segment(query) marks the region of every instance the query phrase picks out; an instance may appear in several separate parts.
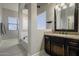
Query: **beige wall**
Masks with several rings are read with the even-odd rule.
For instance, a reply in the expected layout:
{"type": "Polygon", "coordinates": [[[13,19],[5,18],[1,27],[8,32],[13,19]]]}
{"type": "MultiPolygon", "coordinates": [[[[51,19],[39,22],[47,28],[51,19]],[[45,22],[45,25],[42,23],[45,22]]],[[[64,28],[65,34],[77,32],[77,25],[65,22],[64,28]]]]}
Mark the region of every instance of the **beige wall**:
{"type": "Polygon", "coordinates": [[[37,11],[38,9],[37,14],[43,13],[42,12],[46,11],[46,21],[52,21],[52,23],[50,24],[46,23],[46,28],[52,30],[54,30],[54,4],[44,4],[44,5],[37,9],[37,11]]]}
{"type": "Polygon", "coordinates": [[[0,23],[2,19],[2,9],[0,5],[0,23]]]}
{"type": "MultiPolygon", "coordinates": [[[[2,20],[2,10],[0,5],[0,24],[2,20]]],[[[1,35],[1,28],[0,30],[0,43],[2,38],[1,35]]]]}
{"type": "Polygon", "coordinates": [[[18,30],[10,31],[8,29],[8,17],[13,16],[11,17],[16,17],[17,19],[18,13],[14,11],[8,9],[2,8],[2,21],[5,25],[6,31],[6,37],[10,39],[11,38],[18,38],[18,30]]]}
{"type": "Polygon", "coordinates": [[[37,27],[36,19],[37,15],[37,4],[30,4],[28,10],[29,14],[28,12],[29,15],[28,20],[28,38],[29,44],[28,42],[28,47],[29,51],[28,49],[28,55],[32,55],[38,52],[39,51],[40,51],[42,45],[43,39],[44,31],[38,30],[37,27]]]}
{"type": "Polygon", "coordinates": [[[50,24],[48,23],[47,25],[46,23],[47,29],[50,29],[54,31],[54,4],[48,4],[47,7],[47,21],[52,21],[52,23],[50,24]]]}
{"type": "Polygon", "coordinates": [[[29,13],[28,22],[29,20],[28,27],[28,41],[29,41],[28,45],[29,43],[28,47],[29,51],[29,55],[33,55],[38,52],[44,48],[44,32],[46,31],[42,30],[38,30],[37,27],[37,21],[36,23],[37,19],[36,21],[37,14],[39,14],[43,12],[45,9],[48,14],[47,13],[47,18],[48,16],[47,20],[52,20],[53,21],[54,20],[53,15],[53,8],[52,7],[48,7],[48,5],[43,6],[39,9],[38,10],[36,6],[38,5],[36,4],[31,4],[29,7],[28,13],[29,11],[28,15],[29,13]],[[51,11],[48,10],[52,9],[51,10],[51,11]],[[38,11],[38,12],[37,13],[37,11],[38,11]]]}
{"type": "MultiPolygon", "coordinates": [[[[79,31],[79,12],[78,13],[78,33],[79,31]]],[[[79,10],[79,9],[78,7],[78,12],[79,10]]],[[[79,4],[77,5],[79,6],[79,4]]]]}
{"type": "MultiPolygon", "coordinates": [[[[28,55],[33,55],[41,50],[44,48],[44,39],[43,38],[44,38],[44,30],[39,30],[37,29],[37,22],[36,21],[38,20],[36,19],[38,14],[42,13],[44,11],[46,10],[47,13],[49,13],[47,14],[47,20],[50,20],[50,19],[53,20],[53,15],[52,14],[53,14],[53,10],[52,7],[51,7],[52,5],[50,7],[47,5],[42,6],[42,7],[37,9],[37,4],[27,4],[27,8],[28,8],[28,44],[26,44],[26,47],[28,45],[28,48],[27,49],[28,49],[28,55]],[[50,10],[52,10],[50,11],[50,10]],[[52,12],[51,11],[52,11],[52,12]]],[[[22,17],[21,16],[22,16],[22,9],[20,9],[20,13],[19,16],[20,16],[20,37],[21,37],[22,29],[21,28],[22,28],[22,17]]],[[[20,8],[23,8],[20,6],[20,8]]],[[[22,45],[23,45],[23,42],[22,45]]]]}

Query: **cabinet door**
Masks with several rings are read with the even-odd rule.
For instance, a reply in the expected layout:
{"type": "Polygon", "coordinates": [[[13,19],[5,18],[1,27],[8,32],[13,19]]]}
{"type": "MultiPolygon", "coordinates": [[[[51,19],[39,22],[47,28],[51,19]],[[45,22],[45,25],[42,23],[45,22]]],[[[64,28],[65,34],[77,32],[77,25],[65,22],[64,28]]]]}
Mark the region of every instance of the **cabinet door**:
{"type": "Polygon", "coordinates": [[[65,41],[61,40],[64,38],[54,37],[52,37],[51,44],[51,53],[52,55],[56,55],[61,56],[59,55],[64,55],[64,46],[63,42],[65,41]]]}
{"type": "Polygon", "coordinates": [[[50,54],[50,36],[45,36],[45,51],[50,54]]]}
{"type": "Polygon", "coordinates": [[[71,56],[79,56],[79,41],[78,41],[74,39],[70,39],[69,41],[68,39],[68,47],[67,45],[68,51],[68,55],[71,56]]]}
{"type": "Polygon", "coordinates": [[[54,45],[55,41],[54,43],[55,38],[53,37],[52,36],[51,45],[51,54],[52,56],[56,56],[55,50],[56,52],[55,48],[54,50],[55,44],[54,45]]]}

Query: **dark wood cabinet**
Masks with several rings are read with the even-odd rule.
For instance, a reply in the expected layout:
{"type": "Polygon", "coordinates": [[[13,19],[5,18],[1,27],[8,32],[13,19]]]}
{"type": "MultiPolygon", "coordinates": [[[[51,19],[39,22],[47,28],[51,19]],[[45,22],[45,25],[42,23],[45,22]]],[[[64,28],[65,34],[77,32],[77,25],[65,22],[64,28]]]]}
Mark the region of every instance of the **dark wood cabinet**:
{"type": "Polygon", "coordinates": [[[63,38],[52,36],[45,35],[44,38],[45,36],[45,51],[49,54],[53,56],[59,55],[60,56],[65,55],[64,49],[65,51],[64,46],[65,48],[64,43],[65,43],[63,39],[63,38]]]}
{"type": "Polygon", "coordinates": [[[51,42],[51,37],[49,36],[45,36],[45,50],[49,55],[50,53],[50,48],[51,50],[50,46],[51,42]]]}
{"type": "Polygon", "coordinates": [[[63,38],[57,37],[53,36],[55,37],[52,37],[51,44],[51,54],[54,55],[61,55],[59,56],[64,55],[65,55],[64,52],[64,42],[63,38]]]}
{"type": "Polygon", "coordinates": [[[67,46],[68,50],[66,51],[68,51],[68,55],[71,56],[79,56],[79,40],[72,39],[68,39],[70,40],[66,40],[68,41],[68,45],[67,46]]]}
{"type": "Polygon", "coordinates": [[[60,37],[54,36],[45,35],[44,37],[45,39],[45,50],[49,55],[56,56],[74,56],[72,55],[76,56],[79,55],[79,40],[78,40],[67,38],[60,37]]]}

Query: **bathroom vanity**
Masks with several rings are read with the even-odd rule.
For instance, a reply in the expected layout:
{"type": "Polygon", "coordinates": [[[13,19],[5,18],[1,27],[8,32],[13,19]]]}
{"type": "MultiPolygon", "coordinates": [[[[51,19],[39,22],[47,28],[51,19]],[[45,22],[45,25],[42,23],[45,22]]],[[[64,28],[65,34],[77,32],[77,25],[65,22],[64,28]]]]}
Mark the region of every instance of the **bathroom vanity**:
{"type": "Polygon", "coordinates": [[[54,32],[57,32],[55,31],[60,32],[59,34],[57,33],[50,32],[46,33],[46,31],[44,36],[45,42],[45,50],[49,55],[56,56],[79,56],[79,35],[72,34],[74,35],[67,34],[67,32],[73,32],[78,33],[78,14],[79,10],[78,12],[79,8],[78,10],[79,6],[76,2],[76,4],[67,3],[63,3],[65,4],[57,4],[56,7],[58,7],[54,9],[54,30],[55,28],[54,32]]]}
{"type": "Polygon", "coordinates": [[[79,54],[79,35],[71,35],[67,34],[69,35],[61,34],[49,33],[45,33],[44,40],[45,38],[45,50],[49,55],[56,56],[78,56],[79,54]]]}

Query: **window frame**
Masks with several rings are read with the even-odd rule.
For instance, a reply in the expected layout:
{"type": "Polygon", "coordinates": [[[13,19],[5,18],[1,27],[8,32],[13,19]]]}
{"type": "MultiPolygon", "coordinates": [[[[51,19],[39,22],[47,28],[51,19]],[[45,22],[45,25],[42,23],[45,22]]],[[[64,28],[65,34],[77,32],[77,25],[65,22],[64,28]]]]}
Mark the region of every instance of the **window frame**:
{"type": "Polygon", "coordinates": [[[17,17],[9,16],[8,19],[7,23],[8,21],[8,30],[10,31],[16,31],[18,30],[18,22],[17,17]],[[10,23],[9,22],[9,17],[17,19],[16,20],[16,24],[14,23],[10,23]],[[16,25],[16,28],[15,30],[10,29],[12,30],[10,30],[9,27],[10,24],[12,25],[16,25]]]}

